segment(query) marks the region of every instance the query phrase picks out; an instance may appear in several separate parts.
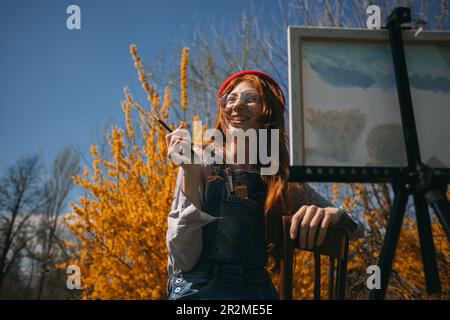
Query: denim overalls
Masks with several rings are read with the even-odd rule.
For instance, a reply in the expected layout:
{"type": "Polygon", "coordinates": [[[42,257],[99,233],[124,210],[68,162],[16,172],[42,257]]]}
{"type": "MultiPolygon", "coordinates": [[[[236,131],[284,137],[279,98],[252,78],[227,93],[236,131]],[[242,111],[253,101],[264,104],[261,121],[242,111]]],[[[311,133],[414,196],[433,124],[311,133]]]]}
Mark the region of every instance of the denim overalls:
{"type": "Polygon", "coordinates": [[[265,240],[265,222],[263,209],[266,196],[266,190],[265,185],[258,173],[237,169],[231,171],[234,186],[247,185],[248,193],[248,198],[244,198],[228,193],[225,182],[227,177],[224,168],[218,170],[218,176],[222,178],[211,182],[210,183],[204,207],[204,211],[210,215],[221,218],[203,227],[203,247],[201,256],[196,266],[190,271],[176,271],[170,276],[167,287],[168,299],[175,299],[280,299],[265,268],[267,261],[267,254],[265,240]]]}

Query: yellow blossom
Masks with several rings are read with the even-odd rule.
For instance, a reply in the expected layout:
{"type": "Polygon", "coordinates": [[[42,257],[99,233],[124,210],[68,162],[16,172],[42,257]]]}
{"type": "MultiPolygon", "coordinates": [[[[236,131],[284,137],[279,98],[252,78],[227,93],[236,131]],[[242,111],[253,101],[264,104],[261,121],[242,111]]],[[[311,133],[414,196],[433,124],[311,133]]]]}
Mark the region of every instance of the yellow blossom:
{"type": "Polygon", "coordinates": [[[180,75],[181,89],[181,107],[183,111],[185,111],[188,105],[188,101],[187,82],[187,70],[188,60],[189,48],[185,47],[183,50],[181,61],[180,71],[181,77],[180,75]]]}

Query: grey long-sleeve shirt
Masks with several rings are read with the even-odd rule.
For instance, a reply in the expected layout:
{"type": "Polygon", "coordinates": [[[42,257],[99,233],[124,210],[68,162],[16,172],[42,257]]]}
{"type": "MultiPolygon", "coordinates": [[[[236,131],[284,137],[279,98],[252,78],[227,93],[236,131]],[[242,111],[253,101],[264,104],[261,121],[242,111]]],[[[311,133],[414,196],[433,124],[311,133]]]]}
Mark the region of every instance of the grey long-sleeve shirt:
{"type": "MultiPolygon", "coordinates": [[[[168,271],[171,275],[175,270],[187,271],[192,269],[196,264],[202,251],[202,227],[218,219],[202,211],[208,190],[204,183],[200,184],[199,189],[201,208],[197,208],[188,198],[182,190],[183,174],[183,169],[179,168],[173,199],[171,210],[168,216],[168,228],[166,236],[166,243],[169,251],[168,264],[168,271]]],[[[333,204],[324,198],[311,187],[305,183],[305,190],[307,194],[309,205],[315,205],[322,208],[329,207],[335,207],[333,204]]],[[[350,239],[353,240],[364,236],[364,224],[352,215],[351,219],[358,223],[358,228],[354,233],[350,235],[350,239]]]]}

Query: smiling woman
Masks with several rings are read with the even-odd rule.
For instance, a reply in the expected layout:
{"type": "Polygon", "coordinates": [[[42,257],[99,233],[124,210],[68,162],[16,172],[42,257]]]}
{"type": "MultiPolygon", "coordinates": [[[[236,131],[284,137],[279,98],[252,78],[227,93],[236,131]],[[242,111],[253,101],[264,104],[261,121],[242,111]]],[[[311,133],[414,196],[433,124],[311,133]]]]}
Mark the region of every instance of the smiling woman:
{"type": "MultiPolygon", "coordinates": [[[[218,111],[215,128],[222,134],[228,131],[277,130],[280,139],[268,139],[263,147],[267,149],[275,143],[279,165],[277,171],[269,175],[261,175],[258,170],[265,166],[259,161],[253,164],[250,160],[252,147],[250,138],[245,144],[245,162],[236,164],[212,165],[181,163],[171,210],[168,217],[167,245],[169,256],[167,292],[169,299],[278,299],[278,294],[265,267],[268,259],[267,242],[265,233],[266,217],[277,212],[293,214],[291,234],[295,239],[300,228],[303,236],[299,239],[301,246],[311,248],[314,244],[321,245],[329,226],[348,219],[355,224],[351,218],[319,195],[306,184],[288,184],[288,163],[287,140],[284,123],[285,100],[281,89],[270,75],[254,70],[248,70],[236,74],[226,80],[219,91],[217,99],[218,111]]],[[[184,138],[183,128],[178,128],[166,136],[169,157],[176,152],[179,145],[191,146],[184,138]]],[[[239,151],[237,140],[221,146],[226,157],[233,159],[239,151]]],[[[353,239],[360,236],[364,228],[360,225],[352,234],[353,239]]]]}

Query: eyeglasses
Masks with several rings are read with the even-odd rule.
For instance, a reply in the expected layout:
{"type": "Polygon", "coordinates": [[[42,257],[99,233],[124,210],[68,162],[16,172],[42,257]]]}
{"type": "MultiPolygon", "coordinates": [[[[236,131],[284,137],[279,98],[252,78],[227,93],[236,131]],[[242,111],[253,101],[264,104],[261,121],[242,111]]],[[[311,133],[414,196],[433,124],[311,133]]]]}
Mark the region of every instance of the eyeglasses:
{"type": "Polygon", "coordinates": [[[240,97],[243,104],[248,105],[252,103],[256,103],[258,102],[260,97],[258,93],[250,91],[250,92],[246,91],[248,92],[232,93],[223,95],[220,100],[222,108],[226,108],[230,107],[236,103],[236,102],[239,98],[240,97]]]}

